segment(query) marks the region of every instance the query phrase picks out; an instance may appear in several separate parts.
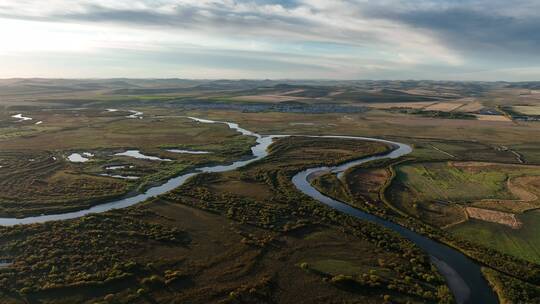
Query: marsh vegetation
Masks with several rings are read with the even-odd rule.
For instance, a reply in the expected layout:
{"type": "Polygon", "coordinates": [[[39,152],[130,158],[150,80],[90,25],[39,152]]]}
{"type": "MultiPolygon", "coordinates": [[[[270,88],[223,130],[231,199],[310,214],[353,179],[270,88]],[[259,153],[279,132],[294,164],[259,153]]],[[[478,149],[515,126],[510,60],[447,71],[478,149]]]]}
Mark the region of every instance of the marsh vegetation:
{"type": "Polygon", "coordinates": [[[256,138],[242,135],[220,124],[198,124],[184,117],[195,116],[233,122],[262,134],[297,134],[274,143],[269,157],[235,172],[202,174],[172,192],[130,208],[74,220],[1,229],[0,259],[12,263],[0,268],[2,302],[105,302],[112,303],[229,302],[288,303],[297,302],[360,301],[368,303],[421,303],[452,301],[446,285],[425,254],[411,243],[385,229],[344,216],[297,193],[289,179],[300,169],[339,162],[387,150],[386,146],[355,141],[307,138],[299,135],[341,135],[381,137],[409,144],[415,149],[406,158],[365,164],[347,171],[342,180],[325,174],[312,181],[320,191],[365,211],[393,221],[429,237],[454,246],[486,267],[485,273],[503,302],[533,302],[538,300],[540,279],[537,234],[540,142],[536,139],[540,126],[535,120],[538,92],[529,88],[533,84],[372,81],[347,82],[199,81],[168,80],[74,81],[38,80],[0,81],[0,217],[17,217],[79,210],[141,191],[197,167],[224,164],[249,156],[256,138]],[[114,155],[130,150],[171,162],[114,155]],[[68,157],[76,152],[89,161],[71,163],[68,157]],[[517,227],[506,226],[508,215],[521,223],[517,227]]]}

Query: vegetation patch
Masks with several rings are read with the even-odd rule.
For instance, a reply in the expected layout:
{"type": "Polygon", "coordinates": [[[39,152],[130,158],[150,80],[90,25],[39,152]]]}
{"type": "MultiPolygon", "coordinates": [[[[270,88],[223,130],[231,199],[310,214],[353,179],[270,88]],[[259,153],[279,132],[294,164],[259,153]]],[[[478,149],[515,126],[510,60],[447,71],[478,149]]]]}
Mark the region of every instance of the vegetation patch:
{"type": "Polygon", "coordinates": [[[391,111],[397,112],[397,113],[413,115],[417,115],[425,117],[439,118],[450,119],[476,119],[476,116],[473,114],[461,112],[456,112],[436,110],[432,110],[410,109],[407,108],[403,109],[392,109],[391,111]]]}
{"type": "Polygon", "coordinates": [[[0,288],[4,293],[33,298],[32,294],[55,294],[60,295],[73,289],[88,290],[108,290],[102,286],[113,285],[122,282],[130,282],[147,273],[151,273],[150,269],[136,262],[135,258],[141,252],[158,244],[168,244],[174,246],[182,246],[189,243],[188,234],[178,229],[145,222],[139,217],[148,216],[147,211],[131,209],[121,212],[111,212],[107,214],[89,216],[73,221],[52,222],[40,225],[22,226],[1,229],[2,239],[0,243],[0,251],[2,255],[10,258],[13,262],[10,266],[0,272],[0,288]]]}
{"type": "Polygon", "coordinates": [[[458,225],[450,229],[450,231],[463,238],[520,258],[536,263],[540,263],[540,241],[538,237],[540,230],[540,211],[530,211],[517,216],[522,223],[521,227],[518,230],[508,226],[483,221],[473,220],[458,225]]]}
{"type": "Polygon", "coordinates": [[[230,129],[225,124],[199,124],[185,118],[174,117],[160,118],[128,119],[125,115],[108,117],[120,113],[93,109],[63,111],[57,110],[39,114],[40,119],[47,120],[48,129],[30,137],[18,136],[0,141],[2,148],[0,155],[0,216],[14,216],[21,217],[33,215],[59,213],[83,209],[144,190],[198,166],[229,162],[250,154],[255,138],[242,135],[230,129]],[[165,162],[139,159],[129,157],[115,156],[115,154],[130,149],[140,149],[143,153],[173,160],[165,162]],[[198,155],[170,153],[164,147],[196,147],[213,152],[207,155],[198,155]],[[87,151],[93,155],[87,162],[72,162],[66,157],[73,153],[82,153],[87,151]],[[106,168],[119,165],[122,167],[111,170],[106,168]],[[129,179],[117,178],[123,176],[133,178],[129,179]]]}
{"type": "MultiPolygon", "coordinates": [[[[408,213],[426,219],[425,210],[436,204],[443,206],[451,206],[456,203],[465,206],[489,209],[506,213],[510,212],[514,213],[537,207],[538,203],[535,187],[540,171],[536,166],[507,165],[488,163],[464,162],[438,162],[434,163],[417,163],[398,166],[396,179],[390,192],[392,202],[408,213]]],[[[472,217],[480,219],[487,219],[471,208],[469,213],[472,217]]]]}
{"type": "Polygon", "coordinates": [[[59,297],[77,302],[105,300],[126,303],[146,300],[166,303],[175,300],[205,303],[218,300],[228,303],[247,301],[262,303],[298,301],[298,297],[311,302],[331,300],[348,301],[381,301],[384,294],[397,303],[450,302],[451,296],[443,280],[431,265],[427,256],[410,242],[385,229],[344,215],[297,192],[289,179],[299,170],[308,166],[331,164],[388,150],[385,145],[356,141],[322,140],[300,137],[279,140],[272,147],[272,156],[243,168],[238,172],[198,175],[180,188],[140,206],[74,220],[40,225],[3,228],[1,254],[14,260],[13,268],[4,273],[3,298],[16,303],[27,300],[58,302],[59,297]],[[251,193],[237,194],[213,185],[233,182],[257,184],[271,194],[263,198],[251,193]],[[306,263],[321,261],[319,270],[311,271],[297,266],[306,263]],[[350,265],[354,266],[353,284],[349,286],[344,273],[350,265]],[[111,260],[90,264],[89,260],[98,261],[110,256],[111,260]],[[49,287],[46,282],[56,284],[49,287]]]}
{"type": "Polygon", "coordinates": [[[532,284],[527,283],[513,277],[502,274],[487,268],[482,268],[482,272],[498,295],[501,304],[524,303],[536,303],[540,297],[540,287],[532,284]]]}

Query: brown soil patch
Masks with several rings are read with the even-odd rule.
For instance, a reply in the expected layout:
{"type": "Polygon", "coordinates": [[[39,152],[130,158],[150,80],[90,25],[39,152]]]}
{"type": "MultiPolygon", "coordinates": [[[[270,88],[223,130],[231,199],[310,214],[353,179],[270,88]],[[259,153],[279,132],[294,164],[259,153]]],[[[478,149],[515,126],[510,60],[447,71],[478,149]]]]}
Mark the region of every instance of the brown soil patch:
{"type": "Polygon", "coordinates": [[[421,204],[419,208],[418,207],[419,216],[421,219],[435,226],[446,228],[456,225],[463,222],[467,220],[467,216],[465,212],[464,208],[459,205],[455,204],[449,204],[438,202],[432,202],[428,204],[421,204]]]}
{"type": "MultiPolygon", "coordinates": [[[[484,106],[480,103],[482,102],[475,101],[471,101],[473,102],[465,103],[464,105],[457,109],[455,110],[459,110],[461,112],[476,112],[484,108],[484,106]]],[[[462,99],[464,100],[459,100],[465,102],[466,102],[466,99],[462,99]]]]}
{"type": "Polygon", "coordinates": [[[502,115],[487,115],[475,114],[476,118],[481,121],[487,121],[504,122],[508,122],[512,121],[507,117],[502,115]]]}
{"type": "Polygon", "coordinates": [[[373,202],[380,202],[379,193],[380,189],[390,177],[391,173],[385,168],[369,169],[363,168],[359,168],[348,174],[346,179],[347,187],[355,199],[356,200],[361,199],[373,202]]]}
{"type": "Polygon", "coordinates": [[[535,203],[522,201],[520,200],[481,200],[483,201],[478,201],[471,203],[471,205],[479,208],[483,208],[493,210],[497,210],[503,212],[522,213],[528,210],[534,209],[540,207],[535,203]]]}
{"type": "Polygon", "coordinates": [[[450,112],[464,105],[460,103],[458,103],[440,102],[432,105],[425,108],[425,110],[436,111],[450,112]]]}
{"type": "Polygon", "coordinates": [[[523,177],[519,177],[509,180],[508,185],[509,189],[514,195],[518,197],[522,200],[528,202],[537,201],[539,197],[535,194],[529,191],[525,188],[533,187],[537,188],[540,184],[540,177],[532,176],[525,176],[523,177]]]}
{"type": "Polygon", "coordinates": [[[384,169],[367,169],[359,170],[352,175],[350,179],[354,179],[354,191],[358,193],[364,193],[377,192],[380,188],[386,181],[390,175],[388,170],[384,169]]]}
{"type": "Polygon", "coordinates": [[[536,169],[540,169],[540,167],[535,165],[531,165],[511,164],[504,164],[488,162],[474,161],[453,161],[449,164],[455,167],[462,168],[489,167],[499,168],[503,167],[510,168],[519,168],[536,169]]]}
{"type": "Polygon", "coordinates": [[[466,207],[466,211],[470,218],[496,223],[508,226],[514,229],[518,229],[522,226],[522,222],[517,218],[515,214],[498,211],[484,209],[472,207],[466,207]]]}

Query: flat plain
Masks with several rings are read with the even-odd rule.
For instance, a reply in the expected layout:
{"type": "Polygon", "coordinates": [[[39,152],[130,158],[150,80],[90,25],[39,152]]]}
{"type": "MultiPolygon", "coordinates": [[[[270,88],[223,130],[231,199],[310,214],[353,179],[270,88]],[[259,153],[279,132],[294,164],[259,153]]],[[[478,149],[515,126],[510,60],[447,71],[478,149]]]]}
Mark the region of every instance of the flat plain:
{"type": "Polygon", "coordinates": [[[268,157],[236,171],[198,175],[177,189],[132,207],[65,221],[0,228],[0,258],[7,263],[0,270],[0,296],[2,303],[210,303],[285,303],[310,302],[413,303],[451,303],[453,299],[444,281],[423,251],[390,231],[338,213],[300,194],[293,186],[289,178],[306,167],[335,164],[388,150],[387,146],[361,141],[311,138],[304,135],[344,135],[382,138],[409,144],[414,152],[397,160],[369,163],[348,170],[342,179],[325,174],[312,181],[320,191],[363,210],[398,223],[460,250],[486,267],[487,277],[505,299],[515,300],[540,298],[540,245],[538,241],[540,168],[540,123],[536,121],[537,94],[521,88],[532,84],[364,81],[350,82],[292,81],[78,80],[13,79],[0,81],[0,217],[19,217],[75,211],[136,194],[196,168],[249,158],[256,138],[242,135],[223,124],[196,123],[187,116],[237,123],[243,128],[262,134],[288,134],[297,136],[275,140],[268,157]],[[125,151],[137,151],[147,158],[126,157],[125,151]],[[201,154],[170,151],[205,151],[201,154]]]}

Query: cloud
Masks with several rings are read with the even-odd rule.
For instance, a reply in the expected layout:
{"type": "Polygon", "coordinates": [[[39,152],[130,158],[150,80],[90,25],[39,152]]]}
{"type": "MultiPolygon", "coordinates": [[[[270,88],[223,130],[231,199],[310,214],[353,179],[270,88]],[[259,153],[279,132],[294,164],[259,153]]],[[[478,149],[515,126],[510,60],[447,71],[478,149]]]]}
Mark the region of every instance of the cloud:
{"type": "MultiPolygon", "coordinates": [[[[208,70],[214,70],[209,63],[228,71],[242,70],[251,75],[266,69],[276,69],[276,74],[285,73],[287,63],[291,69],[303,70],[305,75],[315,74],[334,77],[388,77],[405,75],[438,77],[460,75],[476,70],[518,71],[525,65],[540,65],[538,51],[540,44],[540,2],[532,0],[503,1],[499,0],[333,0],[58,0],[49,0],[46,5],[36,0],[4,0],[0,6],[0,25],[10,25],[0,32],[7,39],[0,52],[8,50],[16,51],[79,52],[83,50],[107,53],[117,49],[123,52],[143,52],[148,59],[157,54],[174,54],[187,58],[208,70]],[[229,61],[229,65],[220,64],[222,60],[229,61]],[[234,53],[234,60],[226,55],[234,53]]],[[[161,60],[172,60],[171,56],[160,56],[161,60]]]]}
{"type": "Polygon", "coordinates": [[[68,9],[59,4],[62,0],[56,0],[58,7],[64,9],[54,9],[54,5],[40,12],[30,7],[14,8],[8,13],[0,11],[0,16],[27,20],[57,22],[84,23],[105,23],[122,25],[139,28],[163,28],[170,31],[196,32],[201,35],[228,36],[241,39],[264,40],[275,42],[285,41],[292,42],[320,42],[367,47],[378,46],[388,54],[393,52],[391,48],[400,49],[399,54],[394,52],[395,59],[403,58],[403,53],[409,53],[407,57],[411,58],[416,57],[429,58],[453,64],[461,62],[457,56],[437,45],[430,36],[416,32],[387,20],[372,20],[361,18],[360,11],[361,7],[350,1],[289,1],[285,2],[216,0],[194,1],[189,0],[177,1],[159,1],[152,5],[147,2],[141,1],[128,5],[123,1],[92,3],[85,1],[73,1],[66,5],[68,9]]]}
{"type": "Polygon", "coordinates": [[[439,43],[462,54],[473,54],[477,56],[497,58],[502,57],[508,60],[521,60],[516,58],[516,54],[523,54],[538,59],[540,55],[538,51],[540,44],[540,4],[536,1],[502,1],[496,0],[484,1],[456,1],[450,2],[440,1],[420,1],[415,5],[395,5],[382,4],[366,7],[363,13],[365,17],[393,20],[420,31],[428,32],[437,39],[439,43]]]}

